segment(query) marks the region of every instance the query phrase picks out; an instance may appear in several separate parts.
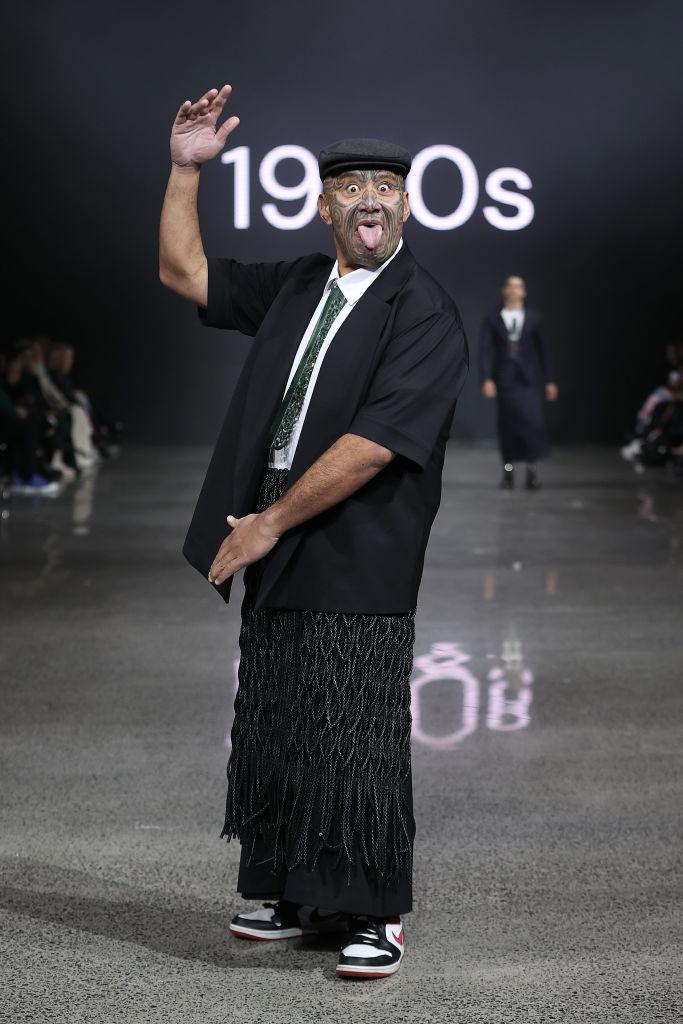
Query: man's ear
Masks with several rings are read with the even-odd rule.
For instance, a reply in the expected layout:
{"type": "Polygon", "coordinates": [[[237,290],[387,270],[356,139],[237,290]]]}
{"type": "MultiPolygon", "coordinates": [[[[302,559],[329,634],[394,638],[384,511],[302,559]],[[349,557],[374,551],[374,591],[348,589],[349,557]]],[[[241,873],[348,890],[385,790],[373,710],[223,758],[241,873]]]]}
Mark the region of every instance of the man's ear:
{"type": "Polygon", "coordinates": [[[328,225],[332,225],[332,220],[329,209],[328,197],[323,193],[318,196],[317,204],[320,217],[328,225]]]}
{"type": "Polygon", "coordinates": [[[411,214],[409,202],[409,196],[407,192],[403,192],[403,223],[405,223],[411,214]]]}

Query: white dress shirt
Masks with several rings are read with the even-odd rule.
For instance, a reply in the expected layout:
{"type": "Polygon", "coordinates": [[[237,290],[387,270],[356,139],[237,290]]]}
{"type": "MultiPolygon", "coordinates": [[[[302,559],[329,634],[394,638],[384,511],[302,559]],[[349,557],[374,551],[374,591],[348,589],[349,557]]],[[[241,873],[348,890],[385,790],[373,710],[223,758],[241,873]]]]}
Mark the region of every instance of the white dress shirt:
{"type": "Polygon", "coordinates": [[[360,268],[342,276],[339,275],[338,262],[335,261],[319,302],[307,327],[295,356],[285,389],[285,394],[290,384],[320,316],[331,289],[336,282],[346,300],[329,329],[314,365],[300,414],[293,428],[290,438],[284,448],[278,450],[270,449],[268,464],[269,468],[290,469],[318,375],[325,355],[335,335],[364,293],[397,255],[403,244],[400,238],[397,248],[390,258],[375,270],[360,268]]]}
{"type": "Polygon", "coordinates": [[[525,317],[525,312],[523,308],[519,309],[510,309],[503,307],[500,312],[500,314],[505,324],[509,341],[515,342],[519,340],[523,329],[525,317]]]}

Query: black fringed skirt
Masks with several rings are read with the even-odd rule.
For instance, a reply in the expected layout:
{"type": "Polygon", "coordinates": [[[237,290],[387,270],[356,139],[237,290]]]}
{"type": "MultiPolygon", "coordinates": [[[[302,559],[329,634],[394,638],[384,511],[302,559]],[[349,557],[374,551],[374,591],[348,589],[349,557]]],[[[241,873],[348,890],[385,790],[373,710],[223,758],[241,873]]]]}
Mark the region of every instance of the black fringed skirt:
{"type": "MultiPolygon", "coordinates": [[[[241,657],[228,773],[228,790],[223,838],[240,838],[242,849],[238,888],[246,898],[283,898],[328,909],[383,917],[411,910],[412,851],[414,832],[410,760],[410,681],[414,640],[414,615],[369,615],[254,607],[261,575],[258,563],[246,570],[240,641],[241,657]]],[[[268,469],[261,488],[257,509],[264,510],[284,493],[287,471],[268,469]]]]}

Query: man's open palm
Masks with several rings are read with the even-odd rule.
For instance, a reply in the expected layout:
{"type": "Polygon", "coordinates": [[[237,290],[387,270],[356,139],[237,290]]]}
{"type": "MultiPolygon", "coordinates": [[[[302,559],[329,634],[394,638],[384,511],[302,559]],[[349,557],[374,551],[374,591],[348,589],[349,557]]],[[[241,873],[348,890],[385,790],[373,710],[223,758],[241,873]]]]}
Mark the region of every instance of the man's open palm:
{"type": "Polygon", "coordinates": [[[224,147],[229,136],[239,123],[239,118],[235,116],[230,117],[217,129],[217,121],[232,90],[231,85],[224,85],[221,90],[211,89],[195,103],[188,100],[181,105],[172,128],[170,145],[172,161],[176,166],[198,168],[204,163],[216,156],[224,147]]]}

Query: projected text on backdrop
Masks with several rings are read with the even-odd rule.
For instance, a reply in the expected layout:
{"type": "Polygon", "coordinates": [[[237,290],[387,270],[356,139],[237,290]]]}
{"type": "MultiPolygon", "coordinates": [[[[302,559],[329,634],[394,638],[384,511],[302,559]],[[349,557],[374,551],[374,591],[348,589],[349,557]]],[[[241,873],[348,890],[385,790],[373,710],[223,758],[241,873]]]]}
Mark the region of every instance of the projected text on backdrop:
{"type": "MultiPolygon", "coordinates": [[[[473,161],[463,150],[449,144],[437,144],[425,148],[415,156],[407,182],[413,216],[425,227],[439,231],[453,230],[463,225],[477,213],[482,187],[481,177],[473,161]],[[430,205],[430,197],[424,181],[425,172],[435,161],[445,161],[451,165],[453,173],[453,209],[446,213],[435,213],[430,205]]],[[[261,204],[261,214],[268,223],[279,230],[298,230],[308,225],[317,216],[317,198],[320,192],[320,181],[316,157],[311,151],[299,145],[285,144],[276,147],[265,154],[258,167],[258,178],[265,193],[276,201],[261,204]],[[301,179],[295,184],[289,185],[282,182],[278,174],[279,165],[285,160],[298,162],[302,169],[301,179]]],[[[527,227],[534,218],[534,204],[527,193],[533,186],[527,173],[515,167],[500,167],[487,173],[483,182],[483,193],[489,201],[478,213],[493,227],[505,231],[516,231],[527,227]]],[[[234,167],[233,221],[236,229],[249,229],[252,222],[251,181],[253,176],[251,147],[240,146],[222,154],[222,163],[234,167]]]]}

